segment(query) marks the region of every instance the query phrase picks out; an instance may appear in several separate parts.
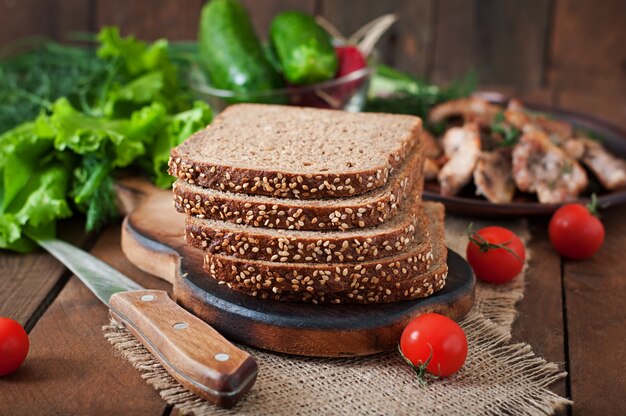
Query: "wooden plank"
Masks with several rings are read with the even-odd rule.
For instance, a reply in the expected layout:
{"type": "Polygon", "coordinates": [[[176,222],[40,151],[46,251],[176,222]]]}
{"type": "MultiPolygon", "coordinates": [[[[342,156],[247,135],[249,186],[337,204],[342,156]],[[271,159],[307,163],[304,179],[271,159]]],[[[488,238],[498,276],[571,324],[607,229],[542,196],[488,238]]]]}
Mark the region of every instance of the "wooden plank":
{"type": "Polygon", "coordinates": [[[0,40],[0,46],[5,45],[25,37],[38,36],[50,36],[52,32],[53,22],[49,17],[53,11],[54,2],[51,0],[11,0],[0,2],[0,40]]]}
{"type": "Polygon", "coordinates": [[[578,90],[565,90],[557,91],[558,105],[563,108],[591,115],[601,120],[606,121],[615,125],[626,131],[626,106],[625,93],[621,93],[617,90],[610,93],[598,93],[580,87],[578,90]]]}
{"type": "MultiPolygon", "coordinates": [[[[547,237],[548,219],[541,219],[531,223],[530,229],[532,238],[528,246],[531,255],[526,277],[524,298],[517,304],[518,316],[513,326],[512,332],[513,338],[529,343],[532,347],[536,354],[550,362],[565,363],[565,334],[563,318],[562,288],[561,281],[561,258],[553,249],[547,237]]],[[[551,390],[558,394],[563,396],[567,395],[566,378],[550,386],[551,390]]],[[[560,414],[566,414],[564,409],[560,414]]]]}
{"type": "Polygon", "coordinates": [[[267,39],[270,23],[275,15],[283,11],[294,10],[300,11],[311,14],[315,13],[315,0],[275,0],[269,1],[247,0],[242,0],[242,2],[249,12],[250,16],[257,34],[260,39],[267,39]]]}
{"type": "Polygon", "coordinates": [[[53,38],[62,41],[66,41],[74,32],[95,32],[96,28],[92,25],[95,23],[91,21],[92,10],[95,6],[94,1],[78,0],[55,0],[54,15],[50,17],[54,19],[52,33],[53,38]]]}
{"type": "Polygon", "coordinates": [[[25,326],[31,317],[59,282],[65,270],[63,266],[47,254],[40,252],[25,254],[20,254],[7,252],[0,255],[0,272],[3,277],[0,281],[0,316],[9,317],[18,321],[21,325],[25,326]]]}
{"type": "Polygon", "coordinates": [[[548,32],[551,1],[547,0],[529,2],[522,0],[503,1],[491,0],[448,0],[437,2],[435,37],[435,45],[431,77],[435,82],[448,82],[461,76],[471,69],[477,70],[481,84],[506,85],[515,88],[516,92],[526,89],[541,86],[544,82],[544,72],[547,43],[545,40],[548,32]]]}
{"type": "Polygon", "coordinates": [[[598,118],[606,120],[626,129],[626,102],[623,98],[626,93],[626,49],[623,44],[626,34],[626,26],[623,21],[626,11],[626,2],[619,0],[612,0],[594,4],[578,0],[572,1],[558,1],[555,6],[550,75],[550,82],[557,94],[559,106],[593,115],[598,118]]]}
{"type": "Polygon", "coordinates": [[[2,24],[0,24],[0,46],[26,37],[35,36],[49,37],[56,40],[62,41],[67,39],[67,35],[73,32],[84,32],[96,30],[90,24],[90,18],[93,2],[82,0],[46,0],[42,1],[30,0],[13,1],[0,2],[0,13],[2,24]]]}
{"type": "MultiPolygon", "coordinates": [[[[22,325],[35,324],[31,321],[40,307],[45,309],[47,300],[51,301],[65,283],[67,276],[64,277],[66,270],[61,264],[49,255],[41,251],[27,254],[19,254],[5,251],[0,254],[0,275],[4,277],[0,279],[0,316],[6,316],[16,320],[22,325]]],[[[81,218],[70,221],[64,221],[59,224],[60,238],[71,242],[76,245],[82,245],[88,240],[82,231],[83,225],[81,218]]]]}
{"type": "Polygon", "coordinates": [[[132,34],[141,39],[152,40],[165,37],[169,40],[193,40],[197,38],[199,16],[201,8],[204,2],[200,0],[187,0],[183,1],[171,0],[146,0],[142,1],[134,0],[108,0],[106,1],[97,1],[96,16],[97,27],[108,25],[118,25],[124,35],[132,34]]]}
{"type": "MultiPolygon", "coordinates": [[[[127,361],[116,355],[114,349],[104,338],[100,327],[108,322],[108,310],[77,278],[73,276],[30,334],[31,348],[28,358],[22,368],[12,375],[0,380],[0,403],[11,403],[11,414],[93,414],[96,408],[98,414],[121,414],[154,415],[163,414],[166,406],[154,389],[141,379],[140,374],[127,361]]],[[[119,224],[109,227],[91,252],[146,287],[165,290],[170,289],[168,284],[142,272],[130,265],[119,248],[120,228],[119,224]]]]}
{"type": "Polygon", "coordinates": [[[626,38],[626,25],[624,19],[626,15],[626,3],[622,0],[610,0],[599,2],[590,2],[582,0],[556,1],[555,6],[550,78],[552,82],[559,91],[592,92],[600,97],[605,94],[617,96],[626,94],[626,48],[623,43],[626,38]]]}
{"type": "Polygon", "coordinates": [[[432,41],[434,2],[430,0],[399,0],[383,1],[369,0],[365,1],[359,0],[338,1],[324,0],[322,4],[323,15],[331,22],[336,25],[346,37],[368,22],[384,14],[391,13],[396,13],[399,19],[381,39],[378,44],[378,51],[380,60],[385,63],[414,74],[425,75],[428,61],[433,45],[432,41]]]}
{"type": "Polygon", "coordinates": [[[626,349],[623,344],[626,339],[626,311],[624,300],[626,296],[626,261],[624,257],[624,247],[626,247],[626,206],[621,206],[607,210],[602,217],[607,233],[604,245],[592,259],[578,262],[566,261],[564,267],[564,281],[568,336],[568,345],[570,368],[571,392],[573,402],[573,415],[626,415],[626,397],[623,390],[626,385],[626,349]]]}

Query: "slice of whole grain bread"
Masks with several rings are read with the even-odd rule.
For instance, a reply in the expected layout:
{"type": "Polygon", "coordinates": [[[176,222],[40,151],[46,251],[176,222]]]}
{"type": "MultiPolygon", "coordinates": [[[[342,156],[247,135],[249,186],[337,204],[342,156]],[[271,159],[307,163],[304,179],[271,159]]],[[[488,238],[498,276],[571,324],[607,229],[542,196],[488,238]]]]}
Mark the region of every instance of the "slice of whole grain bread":
{"type": "Polygon", "coordinates": [[[201,219],[191,216],[186,217],[185,238],[187,243],[210,253],[246,259],[281,262],[326,263],[357,262],[387,257],[401,252],[416,239],[428,241],[428,225],[422,209],[419,194],[416,188],[393,218],[375,227],[342,231],[303,231],[249,227],[217,220],[201,219]]]}
{"type": "Polygon", "coordinates": [[[233,257],[204,253],[204,270],[212,277],[227,285],[232,289],[263,298],[283,301],[349,303],[384,303],[429,296],[444,287],[447,274],[447,250],[445,246],[443,221],[444,211],[442,204],[426,202],[424,208],[429,224],[432,251],[424,251],[424,242],[412,242],[402,253],[386,258],[356,263],[315,264],[297,263],[283,263],[238,259],[233,257]]]}
{"type": "Polygon", "coordinates": [[[437,263],[432,265],[430,270],[409,281],[398,283],[399,287],[393,288],[386,288],[382,285],[375,288],[356,289],[340,292],[322,293],[324,294],[285,291],[278,294],[272,290],[264,289],[251,289],[237,282],[221,282],[233,290],[264,299],[287,302],[323,304],[379,304],[413,300],[430,296],[442,289],[445,285],[448,273],[448,267],[446,263],[437,263]]]}
{"type": "Polygon", "coordinates": [[[412,116],[370,113],[349,113],[342,111],[259,104],[239,104],[228,107],[205,129],[195,134],[170,152],[169,173],[183,181],[215,190],[285,198],[314,199],[356,196],[384,186],[393,170],[402,164],[411,152],[420,148],[421,119],[412,116]]]}
{"type": "Polygon", "coordinates": [[[175,181],[173,188],[175,209],[194,217],[225,221],[247,226],[294,230],[310,230],[314,231],[331,230],[344,231],[355,228],[366,228],[381,224],[395,215],[406,197],[415,191],[420,198],[423,185],[422,173],[423,163],[423,155],[418,151],[412,153],[403,166],[395,171],[384,186],[362,195],[346,198],[311,200],[303,200],[241,194],[204,188],[181,180],[175,181]]]}

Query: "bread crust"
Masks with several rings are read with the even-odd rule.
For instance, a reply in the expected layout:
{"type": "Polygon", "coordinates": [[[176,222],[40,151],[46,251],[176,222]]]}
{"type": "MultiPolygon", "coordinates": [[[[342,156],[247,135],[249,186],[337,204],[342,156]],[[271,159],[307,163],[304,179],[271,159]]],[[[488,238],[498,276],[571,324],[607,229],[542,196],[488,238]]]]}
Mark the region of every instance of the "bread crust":
{"type": "Polygon", "coordinates": [[[180,181],[175,182],[173,187],[175,208],[180,212],[197,217],[225,221],[246,226],[296,230],[310,230],[314,231],[331,230],[345,231],[351,229],[372,227],[392,218],[398,211],[407,196],[417,192],[417,197],[421,198],[423,183],[422,177],[423,159],[421,153],[415,153],[407,162],[403,169],[397,171],[390,183],[383,189],[373,191],[374,197],[362,196],[334,200],[330,203],[320,204],[316,201],[300,201],[296,204],[289,199],[244,197],[230,192],[212,191],[180,181]]]}
{"type": "Polygon", "coordinates": [[[393,283],[412,279],[416,276],[427,272],[433,260],[433,255],[429,244],[425,242],[412,245],[407,251],[395,256],[375,260],[356,263],[317,264],[264,262],[205,253],[204,260],[204,269],[210,275],[229,282],[237,282],[252,290],[266,288],[291,292],[309,292],[319,294],[341,292],[362,285],[369,289],[374,289],[384,282],[393,283]]]}
{"type": "Polygon", "coordinates": [[[237,282],[219,281],[231,289],[249,295],[263,299],[287,302],[322,304],[382,304],[413,300],[428,297],[444,288],[449,269],[445,263],[435,267],[412,280],[400,283],[398,288],[386,288],[379,286],[373,289],[362,289],[358,288],[342,292],[331,293],[287,292],[276,293],[267,289],[254,289],[253,291],[248,287],[237,282]]]}
{"type": "Polygon", "coordinates": [[[328,263],[357,262],[387,257],[401,252],[417,238],[427,240],[428,231],[421,207],[421,202],[417,198],[414,203],[407,202],[404,209],[393,219],[394,225],[375,233],[333,232],[316,232],[298,231],[278,233],[269,233],[261,228],[232,226],[220,221],[208,221],[187,217],[185,229],[185,240],[190,245],[210,253],[245,259],[282,262],[328,263]]]}

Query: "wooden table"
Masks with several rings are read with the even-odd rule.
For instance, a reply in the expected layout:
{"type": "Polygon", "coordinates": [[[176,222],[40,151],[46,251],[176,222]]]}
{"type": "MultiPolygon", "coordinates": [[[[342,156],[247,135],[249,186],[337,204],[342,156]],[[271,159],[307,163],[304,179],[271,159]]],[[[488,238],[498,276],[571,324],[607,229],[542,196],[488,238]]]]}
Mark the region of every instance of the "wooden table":
{"type": "MultiPolygon", "coordinates": [[[[23,324],[30,333],[31,349],[25,364],[14,374],[0,379],[0,415],[58,414],[102,414],[169,415],[172,411],[126,361],[118,356],[103,336],[101,327],[108,322],[108,311],[85,286],[49,255],[42,253],[18,255],[5,252],[0,254],[0,316],[9,316],[23,324]]],[[[561,414],[590,415],[625,415],[626,410],[626,206],[610,208],[602,215],[607,231],[606,244],[592,260],[577,262],[563,260],[552,249],[546,235],[547,219],[531,219],[532,251],[524,299],[518,305],[519,315],[514,326],[514,338],[531,344],[537,354],[561,365],[570,374],[566,379],[552,386],[553,391],[574,399],[574,406],[561,414]]],[[[120,225],[113,225],[97,236],[84,236],[80,233],[81,223],[75,221],[61,223],[61,237],[80,245],[146,287],[169,290],[168,284],[142,272],[129,263],[120,249],[120,225]]]]}

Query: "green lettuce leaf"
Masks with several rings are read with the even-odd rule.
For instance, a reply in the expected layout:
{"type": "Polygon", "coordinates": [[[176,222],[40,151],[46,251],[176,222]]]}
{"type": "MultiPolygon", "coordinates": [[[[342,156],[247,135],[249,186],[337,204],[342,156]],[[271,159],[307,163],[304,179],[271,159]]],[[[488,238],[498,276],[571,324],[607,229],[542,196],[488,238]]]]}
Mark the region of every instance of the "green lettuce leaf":
{"type": "MultiPolygon", "coordinates": [[[[39,166],[31,170],[27,179],[21,181],[23,185],[20,192],[8,203],[4,202],[0,214],[0,248],[14,250],[19,252],[28,251],[33,248],[33,244],[23,236],[23,231],[27,230],[33,234],[45,236],[54,235],[56,220],[71,216],[72,212],[66,199],[66,195],[69,181],[69,173],[67,167],[62,163],[49,157],[50,161],[45,161],[39,166]]],[[[5,181],[0,188],[0,193],[6,195],[5,181]]]]}
{"type": "Polygon", "coordinates": [[[56,149],[62,151],[68,149],[79,155],[96,154],[102,159],[109,159],[113,167],[127,167],[137,158],[145,153],[146,145],[161,128],[166,121],[166,112],[162,104],[156,103],[141,108],[132,113],[129,119],[111,119],[89,116],[74,109],[66,99],[59,99],[53,106],[52,113],[48,119],[47,127],[54,132],[54,145],[56,149]]]}
{"type": "Polygon", "coordinates": [[[23,252],[25,248],[23,242],[20,242],[22,226],[13,214],[5,213],[0,216],[0,248],[7,249],[13,249],[17,251],[23,252]]]}
{"type": "Polygon", "coordinates": [[[0,190],[0,210],[5,209],[21,191],[34,173],[38,159],[51,150],[53,146],[52,136],[47,134],[42,135],[37,122],[28,122],[0,135],[0,176],[2,180],[2,186],[0,190]]]}
{"type": "Polygon", "coordinates": [[[131,103],[139,104],[144,103],[148,103],[154,101],[164,101],[159,95],[163,88],[163,74],[160,72],[150,72],[138,78],[123,86],[117,86],[112,89],[106,102],[103,113],[109,117],[113,117],[116,114],[125,110],[116,111],[120,106],[120,104],[131,103]]]}
{"type": "Polygon", "coordinates": [[[159,74],[162,85],[160,89],[160,102],[170,110],[177,111],[188,105],[188,101],[179,99],[187,96],[179,87],[177,68],[170,59],[168,49],[168,42],[162,39],[156,41],[149,45],[130,36],[122,38],[119,33],[119,29],[114,27],[107,27],[102,29],[98,37],[100,47],[97,53],[100,58],[112,60],[120,60],[125,73],[120,75],[123,82],[127,83],[132,80],[136,82],[148,73],[152,74],[150,79],[143,79],[141,83],[147,84],[154,90],[156,78],[155,72],[159,74]]]}
{"type": "Polygon", "coordinates": [[[29,185],[32,189],[25,201],[15,216],[21,224],[28,224],[36,228],[56,220],[56,219],[69,217],[72,213],[66,200],[66,196],[68,185],[69,173],[65,167],[57,163],[53,163],[32,180],[29,185]]]}
{"type": "MultiPolygon", "coordinates": [[[[82,79],[69,96],[41,97],[42,105],[40,115],[0,135],[0,249],[9,249],[21,252],[32,250],[35,246],[28,236],[51,237],[55,235],[57,220],[72,215],[72,210],[86,213],[86,230],[98,229],[118,216],[113,186],[115,174],[122,168],[139,167],[161,187],[169,187],[173,180],[166,172],[170,149],[211,122],[212,114],[208,104],[191,101],[189,91],[179,80],[178,68],[169,57],[168,43],[163,40],[148,44],[131,37],[121,37],[117,28],[103,28],[98,37],[100,46],[94,59],[99,61],[89,78],[82,79]]],[[[86,55],[78,54],[80,58],[84,60],[86,55]]]]}
{"type": "Polygon", "coordinates": [[[146,170],[151,171],[153,175],[153,180],[156,185],[163,188],[169,188],[175,179],[167,173],[170,150],[181,143],[195,132],[202,129],[212,121],[212,112],[209,106],[205,102],[195,101],[192,109],[174,115],[169,118],[166,126],[157,137],[157,138],[150,148],[147,166],[146,170]]]}

